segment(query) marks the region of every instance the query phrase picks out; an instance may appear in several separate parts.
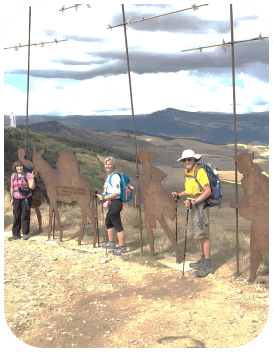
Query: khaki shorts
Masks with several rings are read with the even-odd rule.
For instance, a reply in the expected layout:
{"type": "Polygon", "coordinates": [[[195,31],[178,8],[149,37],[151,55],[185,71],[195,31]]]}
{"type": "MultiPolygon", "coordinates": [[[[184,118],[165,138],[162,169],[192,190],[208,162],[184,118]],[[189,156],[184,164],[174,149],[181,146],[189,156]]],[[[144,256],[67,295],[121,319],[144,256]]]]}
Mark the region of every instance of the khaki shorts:
{"type": "Polygon", "coordinates": [[[188,236],[194,237],[195,239],[199,239],[205,237],[209,237],[210,235],[209,222],[209,207],[208,207],[204,209],[203,207],[203,203],[199,203],[201,204],[198,204],[200,212],[200,215],[203,222],[203,229],[201,229],[199,219],[196,208],[196,206],[195,206],[191,209],[189,209],[188,228],[188,236]]]}

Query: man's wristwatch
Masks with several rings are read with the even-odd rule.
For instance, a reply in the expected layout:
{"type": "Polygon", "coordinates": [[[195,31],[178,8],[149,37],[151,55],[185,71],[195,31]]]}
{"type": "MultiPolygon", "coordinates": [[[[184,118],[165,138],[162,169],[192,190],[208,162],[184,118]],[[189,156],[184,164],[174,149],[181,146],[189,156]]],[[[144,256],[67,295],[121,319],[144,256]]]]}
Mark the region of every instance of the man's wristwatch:
{"type": "Polygon", "coordinates": [[[194,205],[197,205],[197,203],[195,199],[193,202],[194,205]]]}

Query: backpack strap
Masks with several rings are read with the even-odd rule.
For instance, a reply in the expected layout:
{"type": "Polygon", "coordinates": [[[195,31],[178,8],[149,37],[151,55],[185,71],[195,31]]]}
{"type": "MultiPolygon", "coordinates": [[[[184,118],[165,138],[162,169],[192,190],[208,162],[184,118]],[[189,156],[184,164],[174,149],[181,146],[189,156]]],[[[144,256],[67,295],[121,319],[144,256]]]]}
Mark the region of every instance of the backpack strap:
{"type": "Polygon", "coordinates": [[[199,192],[204,189],[202,187],[201,185],[197,179],[197,174],[200,169],[203,168],[200,164],[196,164],[198,165],[195,170],[194,173],[194,178],[198,185],[198,188],[199,192]]]}
{"type": "Polygon", "coordinates": [[[199,219],[199,222],[201,230],[203,230],[203,222],[201,217],[199,204],[197,204],[195,205],[197,214],[199,219]]]}
{"type": "MultiPolygon", "coordinates": [[[[203,222],[201,216],[200,209],[200,205],[198,204],[195,205],[196,209],[196,210],[198,217],[201,230],[203,230],[203,222]]],[[[195,195],[191,195],[190,197],[195,199],[199,197],[199,194],[195,195]]],[[[205,205],[206,204],[202,205],[205,206],[205,205]]]]}
{"type": "Polygon", "coordinates": [[[109,183],[112,188],[112,186],[111,179],[114,174],[118,174],[120,176],[118,172],[116,171],[112,173],[109,178],[109,183]]]}
{"type": "MultiPolygon", "coordinates": [[[[112,173],[109,178],[109,182],[108,180],[110,186],[112,187],[113,186],[111,180],[112,176],[115,174],[119,175],[120,179],[121,177],[119,173],[115,171],[115,172],[112,173]]],[[[109,193],[106,193],[105,196],[109,195],[109,193]]]]}
{"type": "MultiPolygon", "coordinates": [[[[190,176],[186,175],[186,177],[193,178],[197,182],[198,186],[198,191],[199,193],[196,195],[191,195],[191,198],[198,198],[202,189],[203,191],[203,189],[201,185],[197,179],[197,175],[198,171],[202,168],[202,165],[198,164],[196,165],[198,165],[195,170],[193,176],[190,176]]],[[[201,217],[200,208],[198,204],[195,205],[198,217],[201,230],[203,230],[203,222],[201,217]]]]}
{"type": "Polygon", "coordinates": [[[203,167],[199,164],[196,165],[198,165],[195,170],[194,173],[194,175],[187,175],[186,173],[186,177],[191,178],[195,178],[193,179],[197,182],[198,186],[198,191],[200,195],[200,191],[204,189],[202,187],[201,185],[197,179],[197,175],[198,171],[203,167]]]}
{"type": "Polygon", "coordinates": [[[13,196],[15,192],[13,189],[13,192],[10,197],[10,203],[12,200],[13,196]]]}
{"type": "MultiPolygon", "coordinates": [[[[14,174],[14,180],[13,183],[15,180],[18,181],[18,174],[16,171],[14,174]]],[[[17,191],[13,190],[13,192],[10,198],[10,202],[15,192],[19,193],[18,192],[20,191],[17,191]]]]}

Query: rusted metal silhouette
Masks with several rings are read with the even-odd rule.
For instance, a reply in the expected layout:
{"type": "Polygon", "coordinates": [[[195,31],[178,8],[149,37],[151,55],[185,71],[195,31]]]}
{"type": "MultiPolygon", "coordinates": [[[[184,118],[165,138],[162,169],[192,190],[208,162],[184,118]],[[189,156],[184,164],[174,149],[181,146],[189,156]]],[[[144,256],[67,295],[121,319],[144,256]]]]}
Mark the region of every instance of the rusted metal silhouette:
{"type": "Polygon", "coordinates": [[[156,152],[152,152],[144,148],[139,148],[138,157],[143,166],[142,181],[134,177],[133,178],[137,183],[139,187],[143,192],[144,212],[144,221],[149,241],[151,252],[154,253],[154,241],[152,229],[156,229],[156,220],[158,221],[166,233],[176,253],[176,262],[180,263],[178,247],[173,233],[167,224],[164,215],[173,221],[176,215],[176,209],[177,205],[172,196],[168,194],[161,184],[161,181],[167,176],[164,172],[150,164],[150,159],[153,159],[159,156],[156,152]]]}
{"type": "Polygon", "coordinates": [[[257,165],[253,164],[253,155],[249,153],[243,152],[238,155],[233,156],[238,166],[238,170],[243,176],[241,180],[241,185],[244,191],[245,197],[237,203],[230,203],[231,208],[238,208],[239,214],[247,220],[251,221],[250,238],[250,276],[249,281],[253,281],[255,279],[258,266],[261,259],[261,252],[269,251],[269,178],[262,174],[262,169],[257,165]]]}
{"type": "Polygon", "coordinates": [[[93,230],[94,236],[93,247],[96,247],[97,235],[94,202],[94,190],[89,180],[80,174],[78,162],[73,152],[66,152],[62,151],[59,156],[56,164],[57,170],[55,170],[42,158],[45,148],[37,152],[34,146],[33,153],[33,161],[34,173],[35,177],[39,173],[45,184],[48,197],[50,201],[49,219],[48,238],[50,239],[52,228],[52,216],[54,211],[58,223],[60,234],[60,241],[62,241],[62,236],[63,234],[58,210],[57,201],[61,201],[65,203],[71,203],[75,200],[80,207],[82,215],[82,220],[78,243],[80,246],[84,233],[85,226],[88,216],[93,224],[93,230]]]}
{"type": "MultiPolygon", "coordinates": [[[[38,232],[41,233],[42,231],[42,218],[41,213],[39,208],[42,204],[44,201],[44,197],[41,192],[39,187],[37,191],[34,195],[33,195],[31,204],[31,208],[34,208],[37,216],[38,224],[39,227],[38,232]]],[[[26,166],[32,166],[33,168],[33,164],[31,161],[27,160],[26,159],[25,151],[23,148],[19,148],[17,154],[18,152],[18,159],[26,166]]]]}

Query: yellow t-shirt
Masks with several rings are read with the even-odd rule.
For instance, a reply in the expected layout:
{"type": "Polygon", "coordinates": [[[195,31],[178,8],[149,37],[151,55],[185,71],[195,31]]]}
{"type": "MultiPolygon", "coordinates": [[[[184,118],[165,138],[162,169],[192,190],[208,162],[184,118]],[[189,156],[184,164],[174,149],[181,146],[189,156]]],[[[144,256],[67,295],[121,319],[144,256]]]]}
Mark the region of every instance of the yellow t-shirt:
{"type": "MultiPolygon", "coordinates": [[[[196,168],[199,165],[195,165],[193,169],[192,169],[189,173],[187,169],[185,173],[186,173],[185,190],[188,196],[189,195],[197,195],[198,193],[202,193],[205,192],[201,189],[199,192],[198,189],[198,185],[194,178],[195,177],[187,177],[187,175],[190,176],[194,176],[194,172],[196,168]]],[[[197,175],[197,179],[201,186],[203,187],[208,184],[209,184],[209,180],[206,171],[202,168],[198,170],[197,175]]],[[[188,199],[193,199],[195,198],[188,197],[188,199]]]]}

